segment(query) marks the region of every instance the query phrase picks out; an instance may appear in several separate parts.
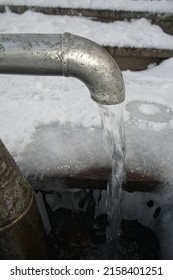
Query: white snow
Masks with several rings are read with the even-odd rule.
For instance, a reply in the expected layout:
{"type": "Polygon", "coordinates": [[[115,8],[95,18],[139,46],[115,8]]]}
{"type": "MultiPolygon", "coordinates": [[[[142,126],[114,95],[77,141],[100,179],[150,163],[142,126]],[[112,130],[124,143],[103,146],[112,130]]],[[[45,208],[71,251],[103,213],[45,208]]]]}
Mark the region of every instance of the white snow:
{"type": "Polygon", "coordinates": [[[173,37],[163,32],[161,28],[156,25],[152,25],[149,21],[143,18],[138,20],[133,20],[130,22],[123,21],[119,21],[111,23],[104,23],[93,21],[87,18],[81,17],[58,16],[44,15],[40,13],[36,13],[28,11],[21,15],[16,14],[9,12],[1,14],[0,19],[0,32],[3,33],[60,33],[69,32],[90,39],[103,46],[107,45],[111,46],[126,47],[155,48],[173,49],[173,37]]]}
{"type": "MultiPolygon", "coordinates": [[[[1,137],[20,165],[26,174],[32,174],[67,175],[76,173],[89,169],[87,168],[110,166],[109,158],[104,149],[105,145],[102,139],[100,116],[97,110],[97,105],[91,100],[87,88],[79,81],[71,78],[51,77],[3,76],[1,74],[0,81],[1,94],[0,97],[0,131],[1,137]]],[[[172,76],[173,68],[173,58],[172,58],[149,70],[138,72],[127,71],[123,72],[126,86],[125,117],[125,122],[127,145],[127,168],[152,174],[161,177],[162,181],[167,180],[171,183],[172,179],[173,149],[172,143],[173,129],[173,80],[172,76]],[[140,108],[143,104],[150,109],[150,114],[141,113],[140,108]],[[156,113],[156,108],[161,111],[156,113]],[[153,107],[154,112],[151,111],[153,107]]]]}
{"type": "MultiPolygon", "coordinates": [[[[24,174],[47,175],[55,175],[60,176],[73,174],[93,168],[111,166],[111,161],[106,150],[102,135],[101,123],[96,103],[91,100],[87,88],[79,81],[71,78],[55,77],[36,77],[0,75],[0,135],[3,141],[16,160],[24,174]]],[[[123,203],[124,217],[129,218],[136,218],[141,222],[151,227],[157,233],[161,243],[162,257],[171,259],[173,255],[172,249],[172,216],[173,148],[172,142],[173,133],[173,57],[158,66],[152,65],[146,70],[138,72],[123,71],[126,89],[126,99],[124,103],[125,128],[127,147],[126,165],[129,170],[154,176],[164,184],[163,190],[150,194],[137,193],[127,194],[123,203]],[[158,205],[162,208],[160,217],[156,220],[152,219],[153,212],[158,205]],[[156,205],[151,209],[147,208],[146,203],[151,197],[156,205]]],[[[142,40],[139,32],[130,33],[131,28],[136,25],[142,29],[142,23],[147,25],[149,36],[145,40],[145,44],[153,44],[152,37],[157,35],[163,39],[157,42],[157,48],[168,38],[167,46],[171,47],[173,37],[162,37],[163,34],[160,29],[152,25],[144,19],[130,23],[128,28],[128,23],[117,23],[116,28],[120,29],[120,33],[110,33],[115,25],[96,23],[99,36],[96,36],[89,20],[81,18],[79,22],[76,18],[44,16],[30,12],[20,15],[16,15],[9,12],[0,16],[0,33],[19,32],[62,33],[66,31],[78,34],[96,41],[109,44],[114,36],[114,43],[120,41],[123,46],[124,41],[132,43],[142,40]],[[103,33],[103,29],[108,38],[103,41],[103,33]],[[121,34],[116,42],[115,34],[121,34]],[[154,28],[156,34],[149,31],[154,28]],[[127,27],[129,34],[125,33],[127,27]]]]}
{"type": "MultiPolygon", "coordinates": [[[[105,144],[99,139],[102,138],[100,117],[97,110],[97,105],[91,100],[88,90],[84,84],[72,78],[56,77],[5,76],[0,75],[0,135],[26,174],[36,174],[63,175],[72,174],[94,167],[102,167],[110,164],[110,159],[104,149],[105,144]]],[[[171,167],[173,159],[170,155],[172,154],[173,104],[173,79],[172,75],[173,69],[173,59],[169,59],[158,66],[150,65],[148,70],[139,72],[127,71],[123,72],[126,88],[125,114],[127,142],[127,164],[129,169],[136,169],[147,172],[162,175],[162,179],[168,178],[172,179],[171,167]]],[[[123,45],[125,41],[130,45],[140,43],[140,46],[152,45],[157,42],[156,47],[173,46],[173,36],[165,35],[157,26],[153,26],[144,19],[131,22],[120,22],[108,24],[93,22],[86,18],[51,16],[43,15],[29,11],[22,15],[18,15],[7,12],[0,17],[0,33],[61,33],[68,31],[88,38],[99,43],[109,45],[113,37],[117,45],[123,45]],[[148,28],[146,38],[144,30],[139,33],[139,26],[142,30],[142,22],[148,28]],[[120,34],[116,42],[116,34],[120,34]],[[158,31],[158,41],[156,39],[158,31]]]]}
{"type": "Polygon", "coordinates": [[[69,8],[67,7],[76,8],[81,8],[98,9],[119,10],[140,11],[161,12],[173,13],[173,5],[172,0],[161,0],[163,1],[151,0],[111,0],[107,1],[103,0],[93,0],[95,1],[89,0],[74,0],[76,1],[68,0],[14,0],[1,0],[1,4],[25,5],[30,6],[56,7],[69,8]]]}
{"type": "MultiPolygon", "coordinates": [[[[1,137],[23,170],[27,174],[35,174],[64,175],[77,173],[95,167],[103,167],[110,164],[110,159],[105,150],[105,145],[102,140],[101,123],[96,103],[91,100],[88,90],[84,84],[72,78],[56,77],[5,76],[0,75],[0,133],[1,137]]],[[[173,123],[173,57],[158,66],[150,65],[149,70],[138,72],[127,71],[123,72],[126,88],[125,115],[127,146],[127,165],[130,169],[162,175],[162,180],[168,177],[170,182],[172,178],[171,168],[173,161],[172,135],[173,123]]],[[[58,33],[68,31],[103,43],[104,33],[108,36],[105,44],[109,44],[111,39],[115,37],[113,24],[101,24],[83,18],[50,16],[34,13],[29,11],[22,15],[18,15],[7,12],[0,17],[0,33],[25,33],[29,32],[40,33],[58,33]]],[[[160,29],[149,24],[145,19],[129,23],[118,23],[116,32],[119,32],[119,44],[122,45],[122,38],[126,37],[126,42],[139,41],[139,32],[125,32],[128,26],[142,26],[142,22],[160,32],[160,29]]],[[[157,44],[158,48],[162,41],[168,45],[161,35],[162,40],[157,44]]],[[[173,38],[167,34],[170,41],[171,43],[173,38]]],[[[145,45],[151,40],[145,39],[145,45]]],[[[150,34],[150,39],[155,35],[150,34]]]]}
{"type": "Polygon", "coordinates": [[[149,170],[157,176],[164,178],[171,181],[172,175],[171,166],[173,159],[173,148],[171,147],[173,128],[173,108],[172,104],[173,98],[173,84],[172,75],[173,57],[160,65],[144,71],[138,72],[132,72],[128,71],[124,72],[124,75],[126,87],[126,101],[125,110],[127,114],[126,117],[126,137],[129,144],[128,148],[130,153],[129,158],[131,162],[130,166],[137,164],[138,169],[149,170]],[[141,113],[141,105],[143,109],[141,113]]]}

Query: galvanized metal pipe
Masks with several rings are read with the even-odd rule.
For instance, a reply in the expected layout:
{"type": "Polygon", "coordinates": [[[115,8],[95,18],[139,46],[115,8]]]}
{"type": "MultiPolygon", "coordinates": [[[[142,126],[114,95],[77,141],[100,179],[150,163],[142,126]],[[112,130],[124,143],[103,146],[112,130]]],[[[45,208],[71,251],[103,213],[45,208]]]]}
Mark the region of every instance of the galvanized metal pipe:
{"type": "Polygon", "coordinates": [[[32,188],[26,179],[21,174],[15,162],[0,139],[0,259],[43,259],[47,258],[47,251],[46,238],[42,223],[33,193],[32,188]]]}
{"type": "MultiPolygon", "coordinates": [[[[91,41],[75,35],[67,33],[58,35],[30,34],[6,34],[0,35],[0,74],[18,74],[71,76],[77,78],[86,84],[93,100],[101,104],[109,105],[120,103],[124,100],[125,96],[124,84],[120,69],[114,60],[103,48],[91,41]]],[[[21,259],[46,258],[46,247],[45,238],[39,214],[34,199],[31,186],[28,183],[21,175],[15,163],[1,141],[0,142],[0,258],[5,259],[21,259]]]]}
{"type": "Polygon", "coordinates": [[[0,34],[0,73],[11,74],[51,75],[70,76],[77,78],[83,82],[88,88],[91,94],[91,98],[98,103],[107,105],[121,103],[125,97],[124,83],[120,69],[113,58],[109,55],[107,51],[95,43],[91,41],[81,37],[67,33],[63,34],[0,34]]]}

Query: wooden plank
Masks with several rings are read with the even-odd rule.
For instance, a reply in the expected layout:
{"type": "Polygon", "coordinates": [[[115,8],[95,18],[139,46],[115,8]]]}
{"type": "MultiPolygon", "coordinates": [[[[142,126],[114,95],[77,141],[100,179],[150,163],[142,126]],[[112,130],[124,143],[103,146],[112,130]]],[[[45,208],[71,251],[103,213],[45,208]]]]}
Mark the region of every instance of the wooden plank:
{"type": "MultiPolygon", "coordinates": [[[[82,174],[78,174],[73,177],[53,177],[43,176],[41,179],[34,176],[30,176],[27,178],[35,190],[49,191],[56,190],[79,189],[107,189],[107,181],[111,172],[111,169],[93,170],[92,170],[82,174]]],[[[125,191],[132,192],[151,192],[156,188],[160,188],[160,183],[157,179],[152,177],[145,174],[127,172],[127,179],[125,183],[123,183],[123,187],[125,191]]]]}

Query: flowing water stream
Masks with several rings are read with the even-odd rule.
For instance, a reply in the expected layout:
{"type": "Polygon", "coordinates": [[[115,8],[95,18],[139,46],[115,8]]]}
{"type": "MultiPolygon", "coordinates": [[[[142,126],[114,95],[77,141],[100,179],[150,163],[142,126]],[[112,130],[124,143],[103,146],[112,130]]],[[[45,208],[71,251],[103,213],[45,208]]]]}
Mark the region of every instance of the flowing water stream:
{"type": "Polygon", "coordinates": [[[106,202],[108,219],[109,221],[109,225],[107,229],[107,241],[110,242],[113,240],[117,240],[120,234],[121,216],[121,202],[123,198],[123,193],[122,184],[125,179],[125,136],[124,132],[123,111],[123,105],[121,104],[111,106],[107,106],[99,105],[99,111],[101,118],[104,136],[109,150],[112,161],[112,172],[109,178],[107,188],[107,200],[106,202]]]}
{"type": "MultiPolygon", "coordinates": [[[[61,192],[47,193],[43,192],[44,199],[50,219],[52,229],[48,236],[50,251],[50,259],[160,259],[159,243],[157,238],[151,230],[137,221],[138,217],[132,215],[132,219],[128,219],[125,211],[130,212],[132,202],[139,210],[139,202],[134,204],[132,198],[129,202],[129,196],[127,196],[127,192],[123,191],[122,184],[125,179],[125,141],[123,117],[123,106],[122,104],[114,106],[103,106],[99,105],[99,110],[101,118],[105,140],[107,147],[106,151],[109,152],[112,163],[112,171],[108,181],[107,190],[88,190],[84,189],[68,192],[61,192]]],[[[144,198],[144,206],[146,206],[145,197],[144,198]]]]}

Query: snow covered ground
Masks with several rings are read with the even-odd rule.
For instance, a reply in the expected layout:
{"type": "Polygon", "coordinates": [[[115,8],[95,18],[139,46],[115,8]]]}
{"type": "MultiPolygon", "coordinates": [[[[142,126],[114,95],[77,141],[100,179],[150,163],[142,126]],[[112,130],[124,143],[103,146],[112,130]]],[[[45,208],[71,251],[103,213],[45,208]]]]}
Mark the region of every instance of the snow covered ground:
{"type": "MultiPolygon", "coordinates": [[[[79,172],[91,167],[98,166],[102,167],[111,164],[107,158],[103,148],[105,145],[102,139],[100,117],[97,109],[97,105],[91,100],[87,88],[79,81],[71,78],[51,77],[5,76],[1,75],[0,80],[1,95],[0,96],[0,131],[1,137],[17,160],[27,173],[51,174],[57,173],[57,175],[68,174],[75,171],[79,172]]],[[[136,73],[129,71],[123,72],[126,88],[126,99],[124,108],[126,129],[127,149],[127,164],[129,169],[138,169],[144,172],[153,173],[162,177],[162,179],[172,181],[173,147],[172,148],[173,125],[173,81],[172,77],[173,65],[173,57],[160,65],[147,70],[136,73]]]]}
{"type": "MultiPolygon", "coordinates": [[[[33,174],[41,176],[44,174],[61,176],[77,173],[95,167],[102,167],[111,166],[111,161],[107,153],[102,135],[101,122],[96,103],[91,100],[87,88],[79,81],[71,78],[55,77],[37,77],[0,75],[0,136],[26,175],[33,174]]],[[[162,223],[159,237],[164,248],[173,242],[172,237],[172,227],[167,235],[167,229],[172,217],[173,147],[172,143],[173,133],[173,57],[158,65],[150,65],[149,69],[139,72],[123,71],[126,89],[126,98],[124,105],[125,128],[127,147],[126,165],[128,169],[156,176],[163,184],[162,191],[155,194],[138,196],[135,203],[131,202],[132,208],[124,214],[131,217],[140,214],[139,220],[157,230],[162,223]],[[146,202],[152,195],[155,203],[161,205],[163,214],[160,219],[160,223],[147,224],[154,221],[141,214],[146,211],[146,202]],[[168,242],[164,244],[166,234],[168,242]]],[[[37,14],[29,11],[22,15],[18,15],[8,12],[0,15],[0,33],[39,33],[61,33],[68,31],[91,39],[101,44],[109,44],[121,46],[127,45],[136,46],[151,46],[172,48],[173,44],[172,37],[163,33],[159,27],[153,26],[147,21],[143,19],[137,21],[105,24],[90,22],[89,19],[52,16],[37,14]]],[[[173,252],[168,249],[163,257],[172,258],[173,252]]],[[[128,202],[131,201],[129,193],[128,202]]]]}
{"type": "MultiPolygon", "coordinates": [[[[6,76],[0,75],[0,135],[22,168],[28,174],[32,173],[41,174],[45,173],[50,174],[64,175],[84,170],[93,167],[110,165],[110,161],[103,149],[104,144],[102,138],[100,117],[96,105],[90,98],[87,88],[79,81],[71,78],[53,77],[6,76]]],[[[126,89],[126,96],[124,112],[125,118],[127,145],[127,165],[129,169],[139,169],[146,172],[160,174],[163,180],[168,177],[171,183],[172,177],[171,166],[173,162],[173,150],[171,142],[173,123],[173,97],[172,90],[173,80],[172,76],[173,68],[173,60],[172,58],[157,66],[152,65],[147,71],[135,72],[123,71],[126,89]]],[[[80,35],[102,44],[108,45],[113,44],[126,45],[125,42],[130,45],[147,46],[147,45],[158,47],[173,47],[173,37],[163,33],[159,27],[153,26],[147,21],[143,19],[130,23],[124,22],[111,23],[107,24],[94,22],[84,18],[53,16],[43,15],[29,11],[22,15],[7,12],[0,17],[0,33],[62,33],[66,31],[80,35]],[[145,27],[141,32],[137,32],[138,28],[143,26],[142,21],[145,27]]]]}
{"type": "Polygon", "coordinates": [[[107,1],[103,0],[93,0],[95,1],[89,0],[74,0],[76,1],[68,0],[14,0],[1,0],[1,4],[9,4],[33,6],[56,7],[69,8],[69,7],[76,8],[102,9],[115,10],[139,11],[161,12],[164,12],[173,13],[173,5],[172,0],[134,0],[111,0],[107,1]]]}

